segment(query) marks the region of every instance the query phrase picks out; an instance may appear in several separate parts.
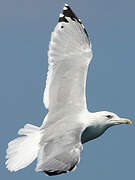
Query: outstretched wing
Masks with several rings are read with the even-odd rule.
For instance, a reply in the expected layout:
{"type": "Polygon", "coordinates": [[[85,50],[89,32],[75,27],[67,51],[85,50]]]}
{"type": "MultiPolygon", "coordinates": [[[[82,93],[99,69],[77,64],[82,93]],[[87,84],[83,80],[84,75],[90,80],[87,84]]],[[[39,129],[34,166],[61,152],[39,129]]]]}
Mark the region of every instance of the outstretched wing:
{"type": "Polygon", "coordinates": [[[87,108],[86,101],[85,90],[86,78],[89,64],[92,58],[92,54],[91,45],[89,41],[88,35],[83,25],[71,9],[66,3],[63,9],[63,14],[60,14],[58,23],[51,35],[51,40],[49,45],[48,58],[49,68],[47,76],[46,86],[43,100],[46,108],[49,108],[49,111],[55,111],[59,109],[64,106],[70,106],[68,105],[76,106],[80,106],[83,108],[87,108]]]}
{"type": "Polygon", "coordinates": [[[44,172],[48,175],[56,175],[60,174],[65,173],[74,169],[75,169],[80,160],[80,153],[82,150],[82,145],[80,141],[80,137],[81,131],[80,129],[74,129],[74,131],[67,132],[67,130],[64,135],[60,136],[59,136],[51,140],[44,142],[46,138],[42,138],[41,143],[41,148],[39,152],[37,164],[36,169],[37,172],[44,172]]]}

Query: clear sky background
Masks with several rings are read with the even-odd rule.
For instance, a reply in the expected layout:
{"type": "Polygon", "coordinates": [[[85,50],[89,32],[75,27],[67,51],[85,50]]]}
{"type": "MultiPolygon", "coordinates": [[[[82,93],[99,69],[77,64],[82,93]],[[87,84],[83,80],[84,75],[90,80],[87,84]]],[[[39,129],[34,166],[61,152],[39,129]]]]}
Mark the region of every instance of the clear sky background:
{"type": "Polygon", "coordinates": [[[50,38],[50,34],[57,23],[59,14],[61,12],[65,2],[69,4],[84,24],[91,39],[94,56],[88,73],[87,86],[87,97],[88,107],[90,111],[108,110],[116,113],[120,116],[129,118],[135,123],[135,0],[83,0],[85,1],[77,0],[72,1],[56,0],[0,0],[0,123],[0,178],[8,180],[22,180],[26,179],[39,180],[49,179],[64,180],[68,179],[73,180],[77,179],[108,180],[120,179],[125,180],[133,180],[135,177],[135,129],[134,124],[131,126],[123,125],[111,128],[103,135],[99,138],[84,145],[84,150],[81,156],[81,161],[76,171],[64,175],[52,177],[48,177],[41,173],[36,173],[34,170],[36,165],[36,161],[26,168],[14,173],[10,173],[5,167],[5,152],[8,142],[17,136],[17,131],[27,123],[31,123],[40,126],[47,112],[43,105],[42,98],[45,85],[46,75],[48,66],[47,61],[47,55],[48,45],[50,38]]]}

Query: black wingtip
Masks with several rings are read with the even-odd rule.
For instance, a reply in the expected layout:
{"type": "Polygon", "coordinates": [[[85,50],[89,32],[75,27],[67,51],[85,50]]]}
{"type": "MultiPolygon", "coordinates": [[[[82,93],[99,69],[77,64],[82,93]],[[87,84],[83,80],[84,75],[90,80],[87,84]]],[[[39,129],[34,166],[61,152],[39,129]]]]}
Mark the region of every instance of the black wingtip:
{"type": "Polygon", "coordinates": [[[59,22],[68,22],[68,19],[67,21],[66,17],[70,17],[74,22],[75,20],[78,21],[81,25],[81,22],[77,17],[68,4],[67,3],[64,5],[63,12],[63,17],[61,13],[59,17],[59,22]]]}
{"type": "Polygon", "coordinates": [[[73,21],[77,20],[80,24],[81,22],[72,10],[68,4],[65,4],[64,8],[63,9],[63,13],[65,17],[70,17],[73,21]]]}
{"type": "Polygon", "coordinates": [[[69,23],[68,19],[67,21],[67,17],[71,18],[73,21],[77,21],[78,23],[82,25],[83,28],[85,33],[86,33],[86,34],[88,38],[88,34],[81,21],[72,10],[68,4],[66,2],[63,9],[63,14],[60,14],[59,18],[59,22],[62,22],[69,23]]]}
{"type": "Polygon", "coordinates": [[[59,175],[65,173],[66,173],[73,170],[76,166],[76,162],[74,165],[70,167],[71,168],[67,170],[69,171],[63,171],[59,170],[53,171],[49,170],[51,171],[47,170],[49,171],[44,171],[44,174],[45,172],[48,176],[52,176],[59,175]]]}
{"type": "Polygon", "coordinates": [[[61,15],[60,13],[59,18],[59,22],[64,22],[68,23],[69,22],[62,13],[61,15]]]}
{"type": "Polygon", "coordinates": [[[53,176],[63,174],[64,173],[68,173],[65,171],[44,171],[44,173],[45,173],[49,176],[53,176]]]}

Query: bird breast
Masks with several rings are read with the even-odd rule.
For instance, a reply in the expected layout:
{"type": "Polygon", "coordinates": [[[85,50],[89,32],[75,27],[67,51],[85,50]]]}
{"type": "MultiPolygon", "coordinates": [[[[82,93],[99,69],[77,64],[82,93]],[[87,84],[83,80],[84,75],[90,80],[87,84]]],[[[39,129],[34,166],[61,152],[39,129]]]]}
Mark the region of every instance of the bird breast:
{"type": "Polygon", "coordinates": [[[82,143],[85,143],[98,137],[104,133],[107,128],[103,128],[95,126],[90,126],[86,128],[82,134],[81,139],[82,143]]]}

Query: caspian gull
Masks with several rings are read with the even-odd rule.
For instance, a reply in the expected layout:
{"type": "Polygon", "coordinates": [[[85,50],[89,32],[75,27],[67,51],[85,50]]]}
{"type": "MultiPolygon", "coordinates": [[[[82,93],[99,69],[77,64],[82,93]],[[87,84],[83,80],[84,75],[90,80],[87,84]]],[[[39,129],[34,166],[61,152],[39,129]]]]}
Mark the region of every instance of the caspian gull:
{"type": "Polygon", "coordinates": [[[44,104],[49,111],[40,127],[38,127],[28,124],[18,131],[18,135],[25,135],[11,141],[8,145],[6,167],[11,171],[17,171],[27,166],[37,158],[36,172],[44,172],[48,175],[56,175],[74,170],[77,166],[80,160],[80,153],[83,149],[82,144],[95,138],[104,133],[106,129],[112,126],[120,124],[131,124],[131,121],[127,119],[118,117],[117,115],[111,112],[104,111],[92,113],[87,110],[85,90],[88,67],[92,58],[92,53],[91,44],[86,31],[82,23],[67,4],[64,5],[63,12],[59,17],[59,21],[51,35],[51,40],[49,46],[48,57],[49,67],[44,95],[44,104]]]}

